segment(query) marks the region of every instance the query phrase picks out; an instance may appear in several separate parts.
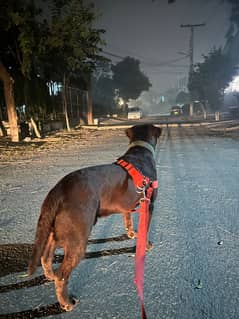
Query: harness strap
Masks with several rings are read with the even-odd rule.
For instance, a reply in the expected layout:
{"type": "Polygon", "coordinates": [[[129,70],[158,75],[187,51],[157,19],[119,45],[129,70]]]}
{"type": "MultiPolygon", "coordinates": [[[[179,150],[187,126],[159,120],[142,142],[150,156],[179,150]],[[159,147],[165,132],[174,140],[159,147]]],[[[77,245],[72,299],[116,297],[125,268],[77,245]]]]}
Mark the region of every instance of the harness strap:
{"type": "Polygon", "coordinates": [[[148,185],[150,181],[148,177],[146,177],[139,172],[132,164],[127,162],[122,159],[118,159],[120,160],[117,160],[117,164],[118,164],[124,168],[132,178],[134,183],[136,187],[140,189],[144,189],[146,185],[148,185]]]}
{"type": "Polygon", "coordinates": [[[147,319],[144,304],[144,292],[143,294],[144,280],[145,256],[147,242],[147,238],[149,219],[149,206],[152,195],[154,189],[158,187],[158,181],[150,181],[150,179],[141,174],[133,165],[121,159],[116,162],[125,169],[126,169],[130,176],[131,176],[136,187],[136,191],[140,190],[145,193],[143,198],[140,201],[140,206],[138,212],[140,213],[139,218],[138,235],[137,240],[135,260],[135,273],[134,282],[137,288],[141,306],[142,319],[147,319]]]}

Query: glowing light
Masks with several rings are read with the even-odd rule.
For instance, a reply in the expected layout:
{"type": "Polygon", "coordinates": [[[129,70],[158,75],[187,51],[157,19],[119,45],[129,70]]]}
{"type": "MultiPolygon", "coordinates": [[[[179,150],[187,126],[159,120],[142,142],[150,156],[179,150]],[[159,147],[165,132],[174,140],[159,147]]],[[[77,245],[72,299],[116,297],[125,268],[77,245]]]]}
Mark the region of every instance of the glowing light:
{"type": "Polygon", "coordinates": [[[231,83],[229,85],[225,90],[225,93],[234,92],[239,92],[239,75],[237,76],[235,76],[231,83]]]}
{"type": "Polygon", "coordinates": [[[124,105],[124,101],[120,96],[118,103],[120,106],[124,105]]]}

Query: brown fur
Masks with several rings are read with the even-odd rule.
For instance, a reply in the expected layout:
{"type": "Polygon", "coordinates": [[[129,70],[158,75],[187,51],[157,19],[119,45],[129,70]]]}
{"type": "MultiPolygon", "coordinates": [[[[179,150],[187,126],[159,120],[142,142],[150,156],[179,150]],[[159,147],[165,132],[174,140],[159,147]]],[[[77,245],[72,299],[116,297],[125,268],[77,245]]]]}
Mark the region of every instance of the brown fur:
{"type": "MultiPolygon", "coordinates": [[[[90,232],[98,217],[107,216],[114,213],[122,213],[126,230],[129,237],[132,238],[136,236],[134,230],[130,212],[136,207],[140,200],[141,194],[136,193],[134,184],[128,173],[121,167],[114,163],[112,164],[100,165],[81,169],[73,172],[66,176],[56,184],[54,188],[49,192],[44,201],[41,208],[41,213],[38,222],[34,246],[28,269],[29,275],[33,274],[41,260],[42,267],[45,275],[49,280],[54,280],[57,298],[62,308],[68,311],[73,310],[74,304],[70,299],[67,292],[67,284],[71,273],[74,268],[84,256],[90,232]],[[56,247],[60,247],[64,249],[64,258],[62,264],[55,272],[52,268],[52,261],[56,247]]],[[[136,146],[131,148],[121,157],[132,164],[146,176],[153,180],[157,180],[155,162],[152,153],[147,149],[141,146],[136,146]]],[[[151,125],[139,125],[126,130],[126,133],[129,138],[130,142],[138,140],[144,141],[150,144],[155,148],[157,140],[161,133],[161,129],[151,125]]],[[[156,196],[156,189],[153,194],[153,198],[150,205],[150,217],[153,209],[153,202],[156,196]]]]}

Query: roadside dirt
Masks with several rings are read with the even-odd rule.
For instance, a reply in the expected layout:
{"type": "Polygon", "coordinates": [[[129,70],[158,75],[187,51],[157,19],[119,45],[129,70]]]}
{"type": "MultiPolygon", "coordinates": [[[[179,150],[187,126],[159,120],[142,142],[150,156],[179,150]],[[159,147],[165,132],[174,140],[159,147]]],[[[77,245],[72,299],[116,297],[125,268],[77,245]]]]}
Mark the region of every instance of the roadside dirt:
{"type": "Polygon", "coordinates": [[[101,138],[106,139],[115,136],[115,130],[105,130],[103,134],[96,129],[86,130],[88,129],[80,129],[76,130],[72,130],[71,132],[64,131],[60,131],[52,133],[41,139],[36,138],[26,142],[15,143],[11,142],[9,138],[0,138],[0,164],[6,162],[11,162],[17,160],[15,159],[33,158],[39,155],[51,152],[62,150],[66,152],[72,148],[79,147],[84,148],[84,147],[96,145],[101,142],[101,138]]]}
{"type": "MultiPolygon", "coordinates": [[[[96,128],[94,129],[73,129],[71,132],[63,131],[54,132],[41,139],[36,138],[26,142],[14,143],[10,141],[10,138],[0,138],[0,165],[5,163],[28,158],[34,158],[42,154],[62,150],[66,151],[77,147],[84,148],[91,147],[95,145],[100,145],[101,141],[109,140],[117,136],[124,136],[124,130],[118,126],[102,130],[96,128]]],[[[197,127],[196,130],[199,134],[214,136],[221,136],[230,137],[238,139],[239,137],[239,127],[234,130],[227,130],[226,126],[217,125],[212,127],[202,126],[197,127]]]]}

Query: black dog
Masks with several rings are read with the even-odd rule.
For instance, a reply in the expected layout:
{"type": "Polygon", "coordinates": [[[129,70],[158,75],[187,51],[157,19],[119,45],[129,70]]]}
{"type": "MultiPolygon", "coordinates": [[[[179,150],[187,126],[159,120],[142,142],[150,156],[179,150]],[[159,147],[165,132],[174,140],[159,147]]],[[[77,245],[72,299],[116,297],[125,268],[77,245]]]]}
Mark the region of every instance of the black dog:
{"type": "MultiPolygon", "coordinates": [[[[133,229],[133,225],[130,213],[138,204],[143,195],[137,192],[134,184],[130,176],[127,171],[116,163],[111,164],[101,165],[81,169],[71,173],[58,182],[54,188],[49,192],[42,205],[36,232],[35,242],[31,258],[29,264],[29,275],[35,272],[41,258],[41,263],[46,277],[50,280],[54,280],[57,298],[62,308],[68,311],[72,310],[76,301],[71,302],[68,296],[67,289],[67,285],[69,277],[72,271],[84,256],[90,232],[98,217],[108,216],[114,212],[118,212],[123,214],[126,229],[129,237],[135,237],[136,235],[133,229]],[[56,247],[60,247],[64,249],[64,258],[60,267],[54,273],[52,267],[52,261],[56,247]]],[[[161,129],[151,125],[139,125],[126,130],[126,135],[129,137],[130,145],[127,151],[121,158],[130,163],[139,171],[153,181],[157,179],[155,162],[153,153],[157,142],[157,138],[161,135],[161,129]]],[[[150,218],[153,210],[153,202],[156,197],[157,190],[154,190],[150,205],[150,218]]]]}

